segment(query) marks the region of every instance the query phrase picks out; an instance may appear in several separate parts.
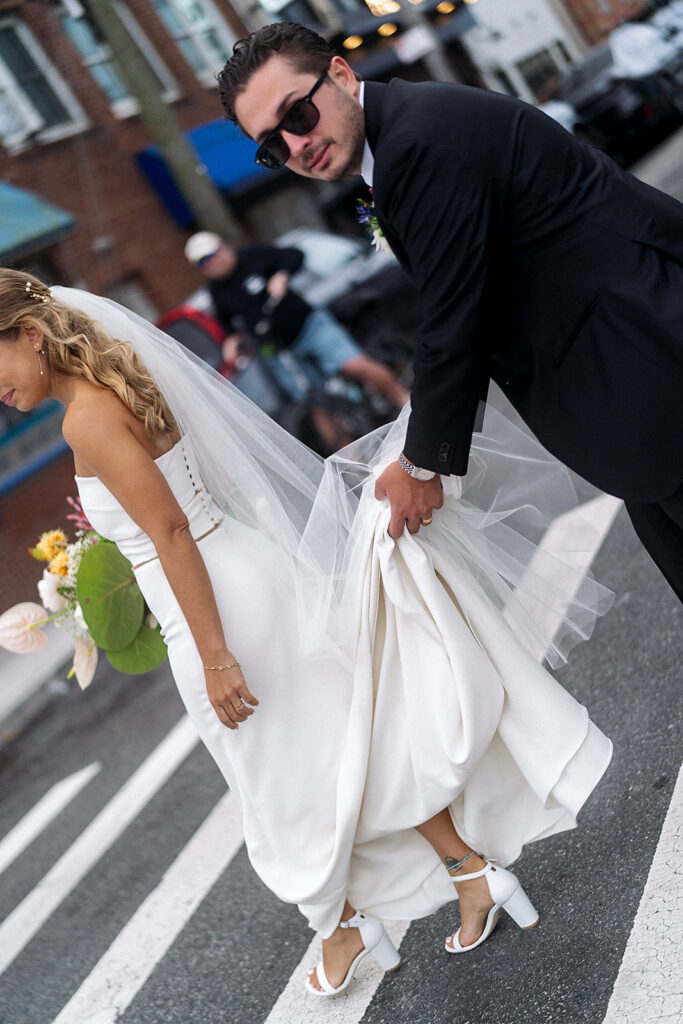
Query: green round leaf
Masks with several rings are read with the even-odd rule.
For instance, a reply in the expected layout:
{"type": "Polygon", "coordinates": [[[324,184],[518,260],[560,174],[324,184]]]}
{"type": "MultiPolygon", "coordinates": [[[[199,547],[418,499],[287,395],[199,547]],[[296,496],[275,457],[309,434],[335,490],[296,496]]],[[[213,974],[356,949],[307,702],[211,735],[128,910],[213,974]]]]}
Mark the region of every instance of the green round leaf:
{"type": "Polygon", "coordinates": [[[107,650],[122,650],[130,644],[140,628],[144,614],[144,601],[140,590],[134,578],[130,561],[123,556],[112,542],[101,540],[83,554],[77,576],[77,595],[90,634],[97,645],[107,650]]]}
{"type": "Polygon", "coordinates": [[[106,651],[107,656],[112,665],[120,671],[131,674],[138,674],[150,671],[155,668],[164,661],[167,655],[167,647],[158,628],[154,630],[147,626],[142,626],[131,643],[122,650],[114,651],[110,650],[106,651]]]}

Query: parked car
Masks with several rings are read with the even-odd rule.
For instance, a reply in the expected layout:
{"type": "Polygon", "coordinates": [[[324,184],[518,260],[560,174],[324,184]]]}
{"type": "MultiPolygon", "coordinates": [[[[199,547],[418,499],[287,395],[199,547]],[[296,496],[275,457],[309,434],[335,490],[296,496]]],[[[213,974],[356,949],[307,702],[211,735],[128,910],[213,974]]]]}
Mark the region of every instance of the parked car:
{"type": "Polygon", "coordinates": [[[628,165],[641,156],[683,122],[683,52],[678,33],[672,34],[652,24],[635,24],[627,23],[614,30],[605,41],[592,49],[583,60],[568,71],[556,98],[572,107],[576,116],[573,130],[575,134],[608,153],[621,164],[628,165]]]}

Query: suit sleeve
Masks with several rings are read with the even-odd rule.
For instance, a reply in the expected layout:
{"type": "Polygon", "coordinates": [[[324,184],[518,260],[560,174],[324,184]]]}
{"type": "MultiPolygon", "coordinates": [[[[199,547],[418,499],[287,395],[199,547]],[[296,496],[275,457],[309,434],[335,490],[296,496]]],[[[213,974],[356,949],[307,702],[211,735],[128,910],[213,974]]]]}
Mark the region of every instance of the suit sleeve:
{"type": "Polygon", "coordinates": [[[485,338],[492,254],[490,239],[495,218],[495,183],[462,166],[462,156],[447,146],[406,139],[392,155],[393,183],[388,190],[388,239],[395,232],[407,256],[410,270],[421,296],[423,316],[416,357],[412,405],[404,453],[414,464],[444,474],[465,474],[477,408],[489,377],[485,338]]]}
{"type": "Polygon", "coordinates": [[[272,274],[278,271],[286,271],[290,274],[296,273],[303,264],[304,256],[302,251],[293,247],[276,247],[270,247],[269,254],[270,257],[268,273],[272,274]]]}

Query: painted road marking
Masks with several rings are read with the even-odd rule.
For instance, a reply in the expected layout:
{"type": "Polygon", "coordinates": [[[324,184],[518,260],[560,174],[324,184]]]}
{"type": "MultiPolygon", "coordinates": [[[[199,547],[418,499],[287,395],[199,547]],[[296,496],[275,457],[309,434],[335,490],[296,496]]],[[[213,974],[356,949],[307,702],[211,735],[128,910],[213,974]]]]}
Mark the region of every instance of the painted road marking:
{"type": "MultiPolygon", "coordinates": [[[[526,569],[523,582],[527,581],[523,592],[517,595],[517,602],[527,610],[545,644],[540,643],[531,651],[538,661],[543,661],[547,647],[555,636],[568,607],[568,601],[558,605],[554,599],[551,579],[547,594],[543,592],[543,575],[547,575],[547,564],[540,576],[536,568],[544,563],[548,554],[558,559],[552,567],[558,578],[562,576],[564,563],[574,570],[565,585],[569,598],[575,597],[580,588],[582,576],[588,571],[623,504],[621,500],[609,495],[600,495],[595,498],[557,517],[549,526],[526,569]]],[[[533,646],[527,638],[527,646],[533,646]]]]}
{"type": "Polygon", "coordinates": [[[42,879],[0,926],[0,975],[5,971],[59,905],[112,845],[177,768],[198,742],[198,736],[189,718],[184,716],[142,764],[42,879]]]}
{"type": "MultiPolygon", "coordinates": [[[[148,896],[52,1024],[112,1024],[123,1013],[242,844],[242,828],[237,802],[227,794],[218,804],[173,863],[156,889],[148,896]]],[[[568,536],[574,537],[575,569],[588,568],[613,523],[621,502],[603,495],[553,522],[541,544],[546,551],[566,553],[568,536]],[[589,544],[576,533],[587,520],[591,521],[589,544]]],[[[305,995],[302,984],[308,969],[320,960],[320,940],[315,936],[264,1024],[308,1024],[317,1020],[329,1020],[329,1002],[305,995]]],[[[113,841],[97,835],[93,851],[72,857],[71,883],[36,923],[34,907],[26,908],[8,936],[14,939],[14,951],[1,968],[8,965],[56,906],[113,841]],[[29,920],[34,924],[29,933],[29,920]]],[[[334,1001],[335,1024],[359,1024],[384,974],[368,956],[349,991],[334,1001]]],[[[194,732],[183,756],[177,752],[172,766],[166,752],[159,756],[160,746],[151,756],[164,764],[163,774],[157,765],[152,769],[156,791],[198,740],[194,732]]],[[[114,803],[128,803],[128,794],[121,800],[124,791],[147,765],[146,761],[80,838],[84,839],[114,803]]],[[[409,922],[392,922],[386,928],[398,948],[408,930],[409,922]]],[[[0,949],[7,939],[3,931],[39,889],[39,885],[0,928],[0,949]]],[[[120,807],[111,815],[119,824],[117,836],[138,811],[124,816],[120,807]]],[[[554,635],[560,616],[555,608],[555,626],[549,616],[545,624],[546,635],[554,635]]],[[[137,797],[142,808],[150,795],[137,797]]],[[[43,881],[47,882],[59,866],[61,860],[43,881]]],[[[149,788],[153,779],[147,778],[143,788],[149,788]]],[[[78,846],[76,842],[63,860],[78,846]]]]}
{"type": "Polygon", "coordinates": [[[675,788],[609,1004],[603,1024],[679,1024],[683,1019],[683,770],[682,766],[675,788]]]}
{"type": "Polygon", "coordinates": [[[147,897],[52,1024],[113,1024],[124,1012],[206,895],[242,845],[243,837],[241,812],[237,800],[228,792],[216,805],[166,872],[159,884],[147,897]]]}
{"type": "Polygon", "coordinates": [[[11,830],[0,842],[0,875],[30,845],[101,769],[101,765],[96,761],[55,784],[11,830]]]}
{"type": "MultiPolygon", "coordinates": [[[[362,1018],[384,976],[383,972],[371,956],[365,957],[346,993],[334,997],[333,1001],[307,993],[303,986],[309,969],[319,963],[321,958],[321,940],[315,935],[300,963],[263,1024],[331,1024],[357,1024],[362,1018]]],[[[411,922],[394,921],[385,924],[386,930],[398,950],[411,922]]]]}

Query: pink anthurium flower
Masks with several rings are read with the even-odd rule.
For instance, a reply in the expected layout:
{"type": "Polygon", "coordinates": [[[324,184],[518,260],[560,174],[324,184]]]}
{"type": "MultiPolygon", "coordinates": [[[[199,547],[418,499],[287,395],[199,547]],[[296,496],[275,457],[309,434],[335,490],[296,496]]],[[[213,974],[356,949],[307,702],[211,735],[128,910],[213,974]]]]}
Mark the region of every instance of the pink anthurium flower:
{"type": "Polygon", "coordinates": [[[0,616],[0,646],[14,653],[31,653],[43,649],[48,641],[47,635],[38,627],[49,621],[44,608],[34,602],[22,602],[9,609],[0,616]]]}

